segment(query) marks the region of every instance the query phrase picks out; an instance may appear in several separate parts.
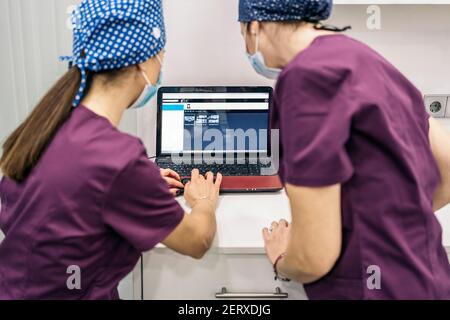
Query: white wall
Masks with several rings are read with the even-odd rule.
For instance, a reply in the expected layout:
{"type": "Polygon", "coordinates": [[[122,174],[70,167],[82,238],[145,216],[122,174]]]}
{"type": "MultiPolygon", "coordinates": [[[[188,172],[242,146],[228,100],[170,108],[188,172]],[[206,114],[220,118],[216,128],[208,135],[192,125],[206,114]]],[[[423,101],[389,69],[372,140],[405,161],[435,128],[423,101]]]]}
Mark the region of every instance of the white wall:
{"type": "MultiPolygon", "coordinates": [[[[244,55],[244,47],[237,19],[237,1],[223,0],[165,0],[165,13],[168,32],[168,39],[164,85],[263,85],[272,84],[254,73],[244,55]]],[[[425,93],[450,93],[450,62],[446,61],[450,54],[450,6],[382,6],[382,29],[378,31],[370,31],[366,28],[367,6],[336,6],[331,21],[339,25],[351,24],[354,28],[349,34],[369,44],[392,62],[425,93]]],[[[150,150],[154,152],[155,108],[144,110],[140,115],[138,131],[145,141],[150,150]]]]}
{"type": "MultiPolygon", "coordinates": [[[[79,2],[79,0],[0,0],[0,39],[2,46],[0,53],[0,95],[1,99],[0,108],[0,141],[2,141],[32,109],[46,90],[67,70],[67,64],[58,61],[60,55],[70,55],[72,43],[71,31],[67,26],[69,15],[68,10],[69,6],[79,2]]],[[[126,115],[121,128],[128,132],[136,134],[136,112],[131,111],[126,115]]]]}
{"type": "MultiPolygon", "coordinates": [[[[168,35],[168,41],[165,68],[164,85],[269,85],[272,83],[255,74],[244,55],[244,46],[237,17],[237,1],[223,0],[165,0],[165,12],[168,35]]],[[[398,6],[392,5],[382,7],[382,29],[378,31],[369,31],[366,26],[367,6],[347,6],[336,6],[330,22],[340,25],[352,25],[353,29],[349,34],[373,47],[400,69],[425,94],[450,93],[450,6],[398,6]]],[[[138,118],[138,133],[143,139],[151,155],[155,152],[155,132],[156,106],[140,111],[138,118]]],[[[438,215],[444,229],[444,243],[450,247],[450,206],[440,211],[438,215]]],[[[441,121],[450,131],[450,120],[441,121]]]]}
{"type": "MultiPolygon", "coordinates": [[[[80,0],[0,0],[0,39],[3,45],[0,55],[0,95],[2,99],[0,106],[0,142],[27,115],[42,95],[66,69],[66,65],[58,61],[58,56],[71,54],[71,32],[66,25],[68,17],[67,8],[80,0]]],[[[165,85],[266,85],[271,83],[256,75],[247,62],[237,20],[237,0],[164,0],[169,41],[164,80],[165,85]]],[[[450,93],[450,63],[446,60],[450,53],[450,6],[382,6],[382,31],[368,31],[365,26],[366,6],[335,6],[332,22],[342,25],[351,24],[354,28],[349,34],[369,44],[389,59],[425,93],[450,93]]],[[[128,111],[121,128],[132,133],[139,133],[152,153],[154,145],[154,108],[138,112],[128,111]]]]}

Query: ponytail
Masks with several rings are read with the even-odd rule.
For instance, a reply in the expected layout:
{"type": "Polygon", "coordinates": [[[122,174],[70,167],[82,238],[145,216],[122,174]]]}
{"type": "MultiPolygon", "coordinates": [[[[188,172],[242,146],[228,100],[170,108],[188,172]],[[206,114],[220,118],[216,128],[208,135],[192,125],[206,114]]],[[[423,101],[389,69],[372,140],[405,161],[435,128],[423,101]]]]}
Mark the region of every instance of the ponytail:
{"type": "Polygon", "coordinates": [[[6,140],[3,146],[3,154],[0,160],[0,169],[6,177],[19,183],[24,181],[37,164],[45,150],[59,129],[70,116],[72,109],[72,102],[79,88],[81,79],[80,72],[77,67],[72,67],[47,93],[28,117],[6,140]]]}

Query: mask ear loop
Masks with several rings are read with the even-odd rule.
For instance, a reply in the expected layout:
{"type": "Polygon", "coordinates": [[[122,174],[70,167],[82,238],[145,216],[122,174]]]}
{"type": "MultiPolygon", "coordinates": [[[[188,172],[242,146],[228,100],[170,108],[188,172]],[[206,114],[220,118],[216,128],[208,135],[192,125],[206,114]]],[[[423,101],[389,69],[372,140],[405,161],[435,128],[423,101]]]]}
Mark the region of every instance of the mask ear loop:
{"type": "MultiPolygon", "coordinates": [[[[150,80],[144,70],[139,66],[138,65],[139,70],[145,79],[148,85],[149,85],[153,86],[152,82],[150,80]]],[[[155,56],[159,63],[160,63],[161,67],[163,66],[162,60],[159,56],[158,54],[155,56]]]]}
{"type": "Polygon", "coordinates": [[[163,64],[162,60],[159,56],[159,54],[157,54],[156,57],[162,68],[163,64]]]}
{"type": "Polygon", "coordinates": [[[259,34],[255,34],[256,38],[255,43],[255,52],[257,53],[259,50],[260,41],[260,37],[259,34]]]}
{"type": "Polygon", "coordinates": [[[152,85],[152,83],[149,79],[144,70],[139,66],[138,65],[139,70],[146,81],[148,85],[152,85]]]}
{"type": "Polygon", "coordinates": [[[160,81],[162,73],[163,73],[163,68],[164,68],[162,59],[160,57],[158,53],[156,56],[156,57],[160,65],[160,73],[158,82],[160,81]]]}
{"type": "Polygon", "coordinates": [[[248,46],[247,42],[249,29],[249,23],[245,23],[245,25],[244,29],[245,29],[244,34],[244,38],[245,48],[246,46],[245,50],[248,54],[248,46]]]}

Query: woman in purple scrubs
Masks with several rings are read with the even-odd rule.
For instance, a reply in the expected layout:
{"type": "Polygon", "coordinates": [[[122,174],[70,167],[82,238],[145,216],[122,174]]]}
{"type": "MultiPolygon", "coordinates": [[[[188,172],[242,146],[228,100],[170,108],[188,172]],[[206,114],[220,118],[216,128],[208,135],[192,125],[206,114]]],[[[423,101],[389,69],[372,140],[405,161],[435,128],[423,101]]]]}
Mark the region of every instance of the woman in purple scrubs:
{"type": "Polygon", "coordinates": [[[391,64],[367,46],[338,32],[344,30],[319,23],[331,16],[332,0],[240,0],[240,20],[249,58],[256,71],[269,78],[277,79],[272,116],[272,127],[280,129],[280,175],[285,185],[292,209],[292,224],[285,221],[274,222],[270,228],[263,231],[267,254],[274,267],[277,277],[296,280],[304,284],[307,295],[312,299],[450,299],[450,266],[442,242],[442,231],[434,212],[450,202],[450,135],[426,114],[421,93],[391,64]]]}
{"type": "Polygon", "coordinates": [[[177,174],[171,171],[160,171],[148,158],[141,140],[116,130],[126,109],[143,107],[156,92],[159,82],[166,38],[160,0],[110,1],[92,1],[84,0],[74,14],[74,56],[68,58],[73,66],[49,91],[27,119],[13,132],[4,145],[0,166],[4,176],[0,185],[1,206],[0,227],[6,238],[0,243],[0,299],[118,299],[117,285],[135,266],[141,253],[151,249],[160,242],[179,253],[200,259],[210,246],[215,234],[215,212],[221,179],[219,174],[215,184],[211,172],[204,178],[194,169],[191,183],[186,185],[185,198],[192,210],[188,216],[170,193],[183,187],[177,174]]]}

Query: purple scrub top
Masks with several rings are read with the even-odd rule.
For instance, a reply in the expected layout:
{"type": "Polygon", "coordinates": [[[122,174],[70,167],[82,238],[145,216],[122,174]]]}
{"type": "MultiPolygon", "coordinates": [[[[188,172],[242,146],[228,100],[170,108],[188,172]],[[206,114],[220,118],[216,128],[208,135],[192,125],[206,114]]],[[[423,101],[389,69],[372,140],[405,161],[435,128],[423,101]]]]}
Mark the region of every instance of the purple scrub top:
{"type": "Polygon", "coordinates": [[[367,46],[344,35],[326,35],[318,38],[285,67],[277,84],[272,115],[272,127],[280,128],[281,144],[280,174],[284,183],[299,186],[315,187],[342,184],[341,206],[342,216],[342,252],[335,266],[327,276],[304,287],[310,299],[450,299],[450,266],[442,241],[442,231],[432,207],[433,195],[440,181],[439,171],[431,150],[428,136],[429,126],[421,93],[393,66],[367,46]]]}
{"type": "Polygon", "coordinates": [[[148,158],[144,147],[139,139],[120,132],[111,125],[108,120],[97,115],[82,105],[73,110],[70,118],[60,129],[37,165],[24,183],[17,184],[4,177],[0,185],[1,207],[0,216],[0,226],[6,237],[0,245],[0,299],[118,299],[117,285],[135,266],[141,253],[149,250],[162,241],[175,229],[184,216],[184,211],[170,194],[167,185],[160,175],[159,170],[148,158]]]}

